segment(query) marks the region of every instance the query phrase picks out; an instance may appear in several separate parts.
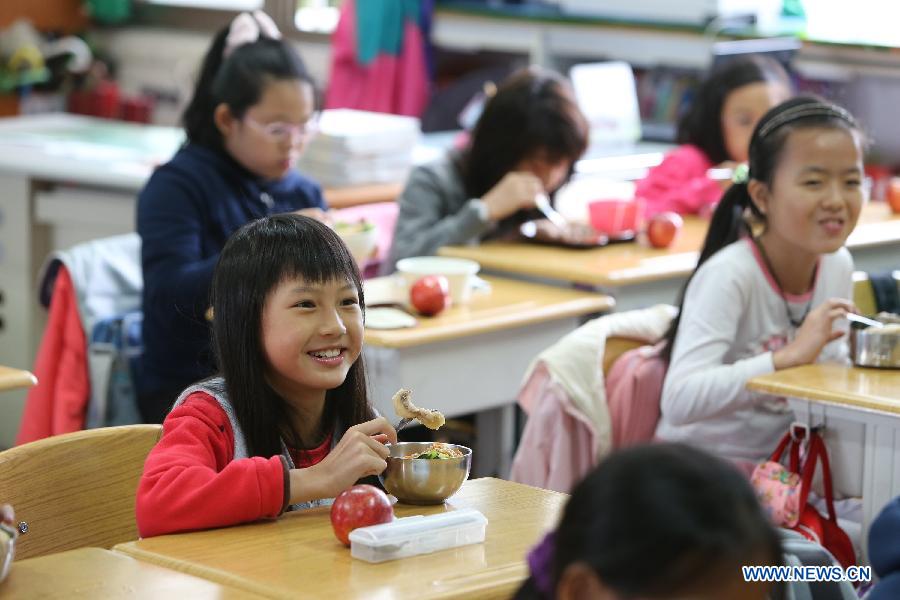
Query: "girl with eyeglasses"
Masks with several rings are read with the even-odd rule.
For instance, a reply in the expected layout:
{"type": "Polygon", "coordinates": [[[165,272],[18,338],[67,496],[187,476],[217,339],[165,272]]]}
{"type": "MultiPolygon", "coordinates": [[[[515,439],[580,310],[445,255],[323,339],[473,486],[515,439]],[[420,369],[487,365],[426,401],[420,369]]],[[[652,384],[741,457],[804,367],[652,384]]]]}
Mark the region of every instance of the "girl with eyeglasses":
{"type": "Polygon", "coordinates": [[[326,205],[319,185],[297,172],[293,166],[316,127],[315,86],[300,57],[266,14],[258,12],[241,14],[216,35],[206,55],[192,100],[182,116],[187,140],[172,160],[156,170],[138,197],[137,229],[142,239],[144,353],[137,379],[139,407],[146,422],[160,422],[183,387],[213,373],[209,324],[205,318],[214,265],[227,238],[248,221],[273,214],[295,212],[324,220],[326,205]]]}

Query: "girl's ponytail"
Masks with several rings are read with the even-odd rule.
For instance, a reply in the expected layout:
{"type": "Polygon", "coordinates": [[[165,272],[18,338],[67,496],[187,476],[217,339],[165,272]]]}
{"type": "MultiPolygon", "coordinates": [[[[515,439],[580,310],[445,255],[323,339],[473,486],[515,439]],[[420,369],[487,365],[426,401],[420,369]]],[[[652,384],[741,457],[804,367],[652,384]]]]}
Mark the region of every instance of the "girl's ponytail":
{"type": "Polygon", "coordinates": [[[291,45],[284,41],[271,19],[262,13],[243,13],[217,33],[203,61],[194,94],[182,117],[188,142],[217,150],[222,149],[223,139],[214,119],[216,107],[221,104],[227,105],[235,118],[242,118],[246,111],[259,101],[268,82],[282,80],[297,80],[307,83],[314,90],[315,86],[302,60],[291,45]]]}
{"type": "Polygon", "coordinates": [[[198,143],[207,146],[216,146],[215,142],[209,138],[211,129],[215,129],[213,117],[217,103],[213,95],[213,88],[214,80],[224,60],[223,55],[226,41],[230,28],[226,26],[217,33],[203,61],[193,96],[182,116],[182,121],[188,142],[198,143]]]}
{"type": "Polygon", "coordinates": [[[750,197],[746,180],[734,182],[720,200],[712,216],[707,234],[695,269],[682,288],[678,300],[678,313],[672,322],[664,337],[665,343],[660,355],[668,362],[670,358],[675,337],[679,324],[684,301],[684,296],[688,285],[699,267],[717,252],[750,232],[744,216],[747,209],[760,216],[750,197]]]}

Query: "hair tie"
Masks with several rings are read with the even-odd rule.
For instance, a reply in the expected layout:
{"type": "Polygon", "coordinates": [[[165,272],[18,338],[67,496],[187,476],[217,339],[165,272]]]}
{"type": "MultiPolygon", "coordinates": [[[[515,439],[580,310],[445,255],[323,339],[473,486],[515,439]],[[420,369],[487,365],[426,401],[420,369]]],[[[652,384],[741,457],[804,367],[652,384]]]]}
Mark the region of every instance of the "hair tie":
{"type": "Polygon", "coordinates": [[[270,39],[281,39],[281,34],[273,20],[264,12],[258,10],[251,13],[243,12],[231,22],[223,51],[223,58],[227,58],[234,50],[243,45],[257,41],[261,34],[270,39]]]}
{"type": "Polygon", "coordinates": [[[858,126],[853,116],[846,110],[838,106],[819,103],[807,103],[794,106],[778,114],[760,127],[758,135],[760,139],[764,138],[777,129],[793,121],[812,116],[832,117],[840,119],[844,121],[853,127],[858,126]]]}
{"type": "Polygon", "coordinates": [[[554,597],[552,566],[555,542],[555,533],[551,531],[535,546],[530,550],[527,556],[527,560],[532,578],[537,588],[543,596],[550,598],[554,597]]]}
{"type": "Polygon", "coordinates": [[[747,183],[749,179],[749,166],[745,163],[741,163],[736,166],[733,171],[732,176],[732,183],[738,185],[747,183]]]}

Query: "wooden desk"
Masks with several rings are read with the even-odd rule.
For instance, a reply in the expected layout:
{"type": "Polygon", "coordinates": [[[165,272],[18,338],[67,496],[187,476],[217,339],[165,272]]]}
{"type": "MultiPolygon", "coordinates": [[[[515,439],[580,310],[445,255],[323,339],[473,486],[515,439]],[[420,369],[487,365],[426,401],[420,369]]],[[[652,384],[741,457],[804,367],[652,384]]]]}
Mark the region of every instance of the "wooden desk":
{"type": "Polygon", "coordinates": [[[6,581],[0,583],[0,597],[22,600],[32,598],[68,600],[77,599],[121,598],[154,600],[160,598],[181,598],[218,600],[260,597],[250,592],[236,589],[216,582],[182,573],[137,560],[126,555],[99,548],[83,548],[57,554],[53,554],[14,562],[6,581]]]}
{"type": "Polygon", "coordinates": [[[554,527],[568,496],[502,480],[486,478],[468,481],[444,506],[422,507],[396,505],[395,512],[400,517],[463,508],[476,508],[488,518],[485,543],[377,564],[352,559],[349,551],[336,540],[331,529],[328,508],[320,508],[284,515],[277,520],[209,531],[150,538],[118,545],[114,550],[145,561],[272,598],[416,598],[422,600],[434,598],[508,598],[527,575],[526,554],[545,532],[554,527]]]}
{"type": "MultiPolygon", "coordinates": [[[[614,301],[605,295],[498,277],[485,277],[491,288],[489,295],[476,290],[469,305],[451,308],[434,318],[420,318],[417,326],[407,330],[366,330],[364,354],[373,402],[382,414],[394,415],[391,398],[399,387],[411,389],[417,404],[441,411],[448,417],[477,412],[478,452],[473,470],[478,475],[507,474],[514,444],[514,401],[526,370],[537,354],[577,327],[582,316],[613,309],[614,301]]],[[[367,281],[367,300],[386,293],[376,293],[374,287],[388,285],[393,278],[379,278],[367,281]]]]}
{"type": "Polygon", "coordinates": [[[37,379],[33,374],[28,371],[8,367],[0,365],[0,391],[4,391],[31,387],[37,384],[37,379]]]}
{"type": "MultiPolygon", "coordinates": [[[[490,242],[477,246],[450,246],[439,249],[439,255],[467,258],[479,262],[485,271],[589,285],[616,296],[618,309],[626,310],[662,302],[674,303],[678,293],[695,266],[709,222],[696,217],[686,217],[684,227],[672,247],[661,251],[635,242],[612,244],[604,248],[588,250],[576,250],[523,243],[490,242]]],[[[859,270],[874,271],[900,267],[900,215],[892,214],[885,203],[871,203],[864,207],[858,224],[847,243],[859,270]]]]}
{"type": "Polygon", "coordinates": [[[403,189],[403,181],[394,183],[387,183],[323,189],[323,194],[329,207],[336,209],[365,204],[394,201],[399,197],[403,189]]]}
{"type": "MultiPolygon", "coordinates": [[[[864,549],[870,523],[886,503],[900,494],[900,370],[861,368],[832,364],[814,364],[779,371],[751,379],[747,385],[747,389],[787,397],[799,421],[815,425],[824,424],[827,429],[850,431],[862,429],[863,464],[862,469],[863,531],[864,549]]],[[[835,455],[835,448],[828,448],[836,477],[840,476],[835,465],[840,465],[841,457],[835,455]]]]}

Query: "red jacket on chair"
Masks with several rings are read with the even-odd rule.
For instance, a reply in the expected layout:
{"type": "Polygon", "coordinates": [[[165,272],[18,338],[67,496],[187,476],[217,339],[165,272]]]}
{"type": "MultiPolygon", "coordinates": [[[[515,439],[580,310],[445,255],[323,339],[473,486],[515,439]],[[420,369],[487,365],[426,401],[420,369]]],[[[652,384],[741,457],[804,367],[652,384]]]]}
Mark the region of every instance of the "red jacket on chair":
{"type": "Polygon", "coordinates": [[[86,351],[87,345],[78,310],[75,292],[70,275],[64,266],[60,266],[51,297],[48,320],[37,355],[33,371],[40,383],[29,390],[16,443],[22,444],[55,435],[83,429],[86,408],[90,392],[86,351]]]}

